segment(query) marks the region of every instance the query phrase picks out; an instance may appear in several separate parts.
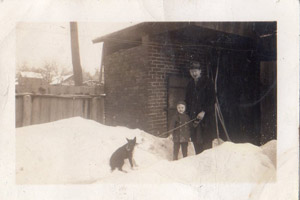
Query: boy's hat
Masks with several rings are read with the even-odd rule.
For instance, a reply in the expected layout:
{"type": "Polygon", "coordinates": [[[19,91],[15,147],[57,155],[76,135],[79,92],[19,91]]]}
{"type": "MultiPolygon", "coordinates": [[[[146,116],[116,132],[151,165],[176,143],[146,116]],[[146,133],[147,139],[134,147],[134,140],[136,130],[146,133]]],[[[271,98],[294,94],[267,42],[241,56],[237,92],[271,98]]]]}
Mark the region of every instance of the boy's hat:
{"type": "Polygon", "coordinates": [[[186,105],[185,101],[181,101],[183,100],[179,101],[178,101],[177,105],[181,104],[186,106],[186,105]]]}

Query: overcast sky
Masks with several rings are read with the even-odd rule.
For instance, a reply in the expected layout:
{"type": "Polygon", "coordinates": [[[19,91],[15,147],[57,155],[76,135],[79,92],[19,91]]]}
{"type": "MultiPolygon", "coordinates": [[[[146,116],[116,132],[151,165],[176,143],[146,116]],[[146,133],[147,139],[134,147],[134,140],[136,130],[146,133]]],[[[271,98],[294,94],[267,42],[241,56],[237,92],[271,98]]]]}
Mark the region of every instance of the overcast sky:
{"type": "MultiPolygon", "coordinates": [[[[53,62],[60,66],[70,69],[72,69],[71,49],[70,38],[70,26],[69,22],[59,23],[21,22],[17,24],[16,39],[17,61],[17,67],[25,63],[30,66],[36,67],[42,67],[46,62],[51,63],[53,62]]],[[[80,22],[78,25],[78,32],[80,53],[81,65],[84,70],[94,74],[95,70],[100,67],[102,48],[102,44],[100,43],[93,44],[92,40],[96,38],[135,24],[137,23],[108,23],[80,22]]]]}

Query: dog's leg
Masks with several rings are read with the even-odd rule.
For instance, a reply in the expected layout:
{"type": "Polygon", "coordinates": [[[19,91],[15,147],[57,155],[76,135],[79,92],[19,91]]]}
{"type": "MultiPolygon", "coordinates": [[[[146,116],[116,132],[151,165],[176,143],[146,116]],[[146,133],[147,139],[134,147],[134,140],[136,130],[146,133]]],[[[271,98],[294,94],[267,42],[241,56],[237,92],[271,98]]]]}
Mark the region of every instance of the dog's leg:
{"type": "Polygon", "coordinates": [[[131,168],[133,168],[133,164],[132,157],[130,157],[128,158],[131,166],[131,168]]]}
{"type": "Polygon", "coordinates": [[[119,167],[118,170],[122,172],[127,173],[127,171],[123,170],[122,167],[119,167]]]}
{"type": "Polygon", "coordinates": [[[133,164],[135,167],[138,167],[137,163],[136,163],[135,159],[132,158],[133,164]]]}

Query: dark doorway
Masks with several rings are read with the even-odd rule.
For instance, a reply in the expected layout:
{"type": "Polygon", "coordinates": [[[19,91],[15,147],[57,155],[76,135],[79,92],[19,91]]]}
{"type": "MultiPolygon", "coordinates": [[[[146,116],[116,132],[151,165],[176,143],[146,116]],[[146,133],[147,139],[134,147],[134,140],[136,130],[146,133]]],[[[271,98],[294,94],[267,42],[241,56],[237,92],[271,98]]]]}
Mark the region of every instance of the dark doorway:
{"type": "Polygon", "coordinates": [[[170,75],[168,77],[168,92],[167,97],[168,105],[167,109],[168,121],[168,128],[169,126],[170,120],[172,116],[176,113],[176,106],[177,102],[181,100],[185,100],[185,92],[187,84],[189,80],[188,78],[180,76],[170,75]]]}
{"type": "MultiPolygon", "coordinates": [[[[224,51],[213,59],[211,65],[211,78],[215,78],[217,66],[218,68],[217,95],[228,133],[232,141],[238,143],[249,142],[256,145],[261,145],[273,139],[276,139],[276,61],[262,62],[257,62],[257,60],[249,58],[248,53],[240,53],[224,51]]],[[[168,126],[171,117],[176,111],[176,103],[180,100],[185,100],[185,89],[190,77],[168,75],[168,90],[167,97],[168,105],[167,109],[168,119],[168,126]]],[[[225,135],[220,123],[219,125],[220,136],[225,135]]]]}

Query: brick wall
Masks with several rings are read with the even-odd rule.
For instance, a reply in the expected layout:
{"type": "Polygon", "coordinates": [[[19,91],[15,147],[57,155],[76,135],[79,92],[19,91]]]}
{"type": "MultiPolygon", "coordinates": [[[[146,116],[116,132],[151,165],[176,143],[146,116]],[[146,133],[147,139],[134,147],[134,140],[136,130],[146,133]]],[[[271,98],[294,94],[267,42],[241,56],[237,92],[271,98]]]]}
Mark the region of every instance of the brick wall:
{"type": "Polygon", "coordinates": [[[105,102],[106,124],[111,125],[117,125],[126,126],[130,128],[139,128],[145,130],[146,124],[147,124],[145,115],[148,111],[146,106],[147,100],[146,88],[147,62],[147,57],[146,50],[143,46],[139,46],[133,48],[119,51],[105,57],[104,63],[105,69],[105,91],[106,95],[105,102]]]}
{"type": "Polygon", "coordinates": [[[159,135],[167,130],[167,108],[168,76],[173,75],[189,77],[189,73],[187,69],[188,63],[193,59],[197,60],[202,64],[206,64],[206,59],[207,49],[196,47],[184,47],[173,45],[162,45],[166,39],[157,36],[150,38],[149,43],[146,43],[142,46],[121,50],[105,57],[104,63],[105,67],[105,91],[106,95],[105,103],[106,123],[109,125],[117,125],[126,126],[130,128],[139,128],[155,135],[159,135]]]}
{"type": "Polygon", "coordinates": [[[148,127],[147,128],[149,132],[155,135],[160,134],[167,131],[167,107],[168,109],[167,101],[167,97],[168,85],[167,81],[169,75],[174,75],[186,77],[189,77],[189,73],[187,67],[189,62],[193,59],[198,60],[202,64],[206,64],[207,49],[196,47],[185,47],[174,45],[160,45],[165,41],[164,38],[159,37],[151,38],[150,46],[149,44],[148,49],[149,69],[148,74],[148,102],[147,106],[149,111],[147,114],[148,127]]]}

